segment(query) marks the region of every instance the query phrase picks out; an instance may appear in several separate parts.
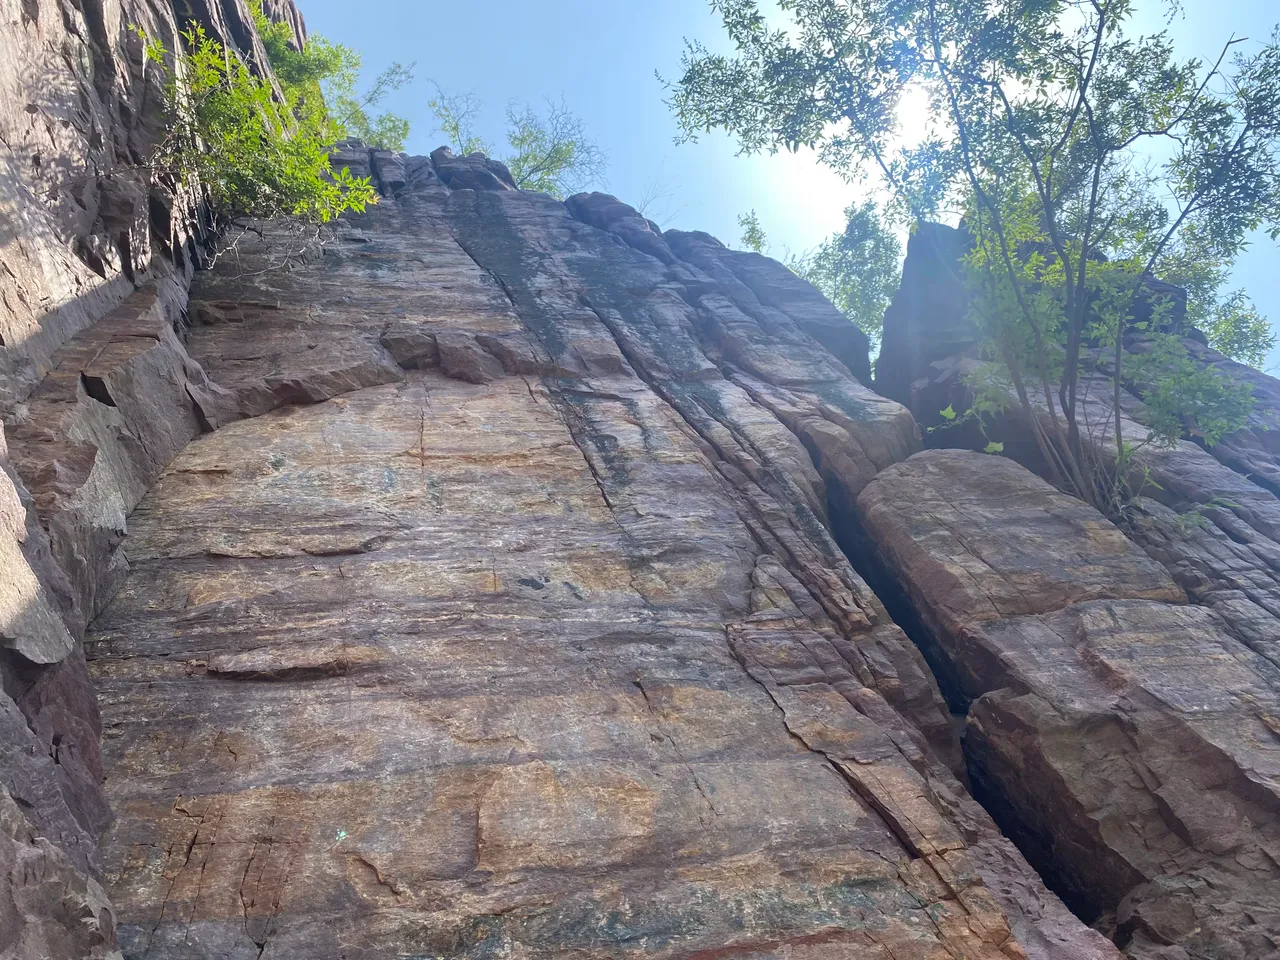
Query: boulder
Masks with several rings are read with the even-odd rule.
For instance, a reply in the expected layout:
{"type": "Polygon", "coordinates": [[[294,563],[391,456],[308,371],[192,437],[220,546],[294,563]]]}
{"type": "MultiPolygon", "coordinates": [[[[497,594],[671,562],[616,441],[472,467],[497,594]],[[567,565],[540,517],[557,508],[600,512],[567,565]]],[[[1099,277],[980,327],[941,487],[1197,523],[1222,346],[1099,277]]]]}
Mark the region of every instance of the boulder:
{"type": "Polygon", "coordinates": [[[967,707],[966,752],[975,793],[1077,914],[1108,929],[1130,957],[1210,956],[1275,957],[1280,927],[1280,869],[1271,854],[1280,824],[1280,752],[1276,732],[1280,670],[1233,636],[1224,620],[1205,607],[1190,606],[1165,569],[1101,516],[1006,458],[939,450],[920,453],[881,472],[861,494],[858,505],[881,564],[919,616],[919,639],[954,702],[967,707]]]}

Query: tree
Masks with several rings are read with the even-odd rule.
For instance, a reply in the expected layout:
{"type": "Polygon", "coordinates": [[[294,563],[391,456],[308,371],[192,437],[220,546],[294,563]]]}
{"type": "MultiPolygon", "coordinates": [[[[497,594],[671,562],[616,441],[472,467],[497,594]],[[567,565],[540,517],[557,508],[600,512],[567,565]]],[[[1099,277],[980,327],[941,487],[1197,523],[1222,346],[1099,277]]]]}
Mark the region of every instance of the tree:
{"type": "Polygon", "coordinates": [[[975,246],[962,269],[992,364],[1020,408],[1057,483],[1116,517],[1133,491],[1127,485],[1133,449],[1122,434],[1121,392],[1131,382],[1149,404],[1175,398],[1186,406],[1151,420],[1148,442],[1166,443],[1207,423],[1199,438],[1208,444],[1241,424],[1248,408],[1239,388],[1216,377],[1182,390],[1151,364],[1135,370],[1123,346],[1132,335],[1158,341],[1145,357],[1176,354],[1168,304],[1151,303],[1145,320],[1136,319],[1153,296],[1147,279],[1192,248],[1229,265],[1250,231],[1264,225],[1280,236],[1280,35],[1247,55],[1231,40],[1214,63],[1177,59],[1166,35],[1129,36],[1134,0],[780,0],[779,7],[796,22],[791,30],[770,28],[755,0],[717,0],[716,6],[738,53],[725,57],[690,43],[670,101],[686,137],[721,127],[736,134],[744,150],[816,147],[822,160],[853,179],[872,172],[890,192],[892,214],[903,220],[962,215],[975,246]],[[1078,385],[1101,349],[1107,352],[1112,384],[1109,453],[1085,415],[1078,385]],[[896,104],[912,90],[925,90],[934,118],[931,132],[919,144],[905,145],[896,135],[896,104]]]}
{"type": "Polygon", "coordinates": [[[581,191],[602,179],[607,157],[586,134],[583,122],[567,109],[565,103],[546,98],[546,116],[541,116],[528,105],[509,104],[506,113],[508,131],[507,136],[511,151],[505,161],[518,188],[547,193],[559,199],[581,191]]]}
{"type": "Polygon", "coordinates": [[[315,110],[327,114],[343,136],[359,138],[373,147],[402,152],[409,132],[409,121],[390,112],[371,117],[370,111],[385,99],[388,94],[412,82],[415,64],[404,65],[393,63],[377,77],[364,95],[356,92],[362,56],[345,45],[332,43],[321,35],[313,34],[301,48],[297,46],[291,29],[284,22],[272,22],[263,12],[261,2],[257,0],[252,9],[256,26],[265,47],[271,69],[297,114],[315,110]]]}
{"type": "Polygon", "coordinates": [[[1228,357],[1259,368],[1276,342],[1267,319],[1260,314],[1244,290],[1222,292],[1229,278],[1231,260],[1218,257],[1190,233],[1165,256],[1160,268],[1161,277],[1184,288],[1187,293],[1187,322],[1205,332],[1210,345],[1228,357]]]}
{"type": "Polygon", "coordinates": [[[760,224],[756,212],[753,208],[749,213],[739,215],[737,219],[738,225],[742,230],[741,243],[744,248],[759,253],[763,253],[767,246],[767,237],[760,224]]]}
{"type": "Polygon", "coordinates": [[[1267,319],[1261,315],[1242,289],[1230,293],[1215,306],[1212,313],[1201,325],[1211,346],[1226,356],[1259,369],[1270,351],[1275,347],[1277,339],[1267,319]]]}
{"type": "MultiPolygon", "coordinates": [[[[546,98],[546,113],[540,114],[530,104],[509,103],[506,110],[508,152],[500,158],[509,169],[517,188],[546,193],[558,199],[586,189],[602,180],[608,157],[587,134],[583,121],[570,111],[564,102],[546,98]]],[[[427,103],[453,148],[463,155],[478,151],[492,155],[494,151],[473,131],[483,104],[470,93],[448,93],[436,84],[436,96],[427,103]]]]}
{"type": "Polygon", "coordinates": [[[450,145],[462,156],[476,152],[491,153],[491,149],[474,132],[474,126],[484,104],[470,93],[449,93],[435,83],[436,95],[428,101],[428,106],[435,116],[450,145]]]}
{"type": "Polygon", "coordinates": [[[329,150],[341,132],[318,100],[303,89],[283,80],[283,100],[268,77],[255,73],[242,59],[205,34],[194,22],[181,35],[179,48],[172,52],[139,30],[148,63],[165,72],[166,135],[143,167],[149,176],[176,192],[203,192],[217,228],[246,219],[290,219],[305,223],[324,223],[349,210],[363,210],[366,204],[376,202],[376,192],[368,178],[355,178],[347,168],[331,170],[329,150]]]}
{"type": "Polygon", "coordinates": [[[902,252],[898,238],[884,226],[878,209],[872,200],[861,204],[855,203],[845,209],[846,225],[844,230],[831,236],[812,251],[788,259],[787,266],[815,286],[875,343],[879,340],[885,312],[897,288],[902,252]]]}

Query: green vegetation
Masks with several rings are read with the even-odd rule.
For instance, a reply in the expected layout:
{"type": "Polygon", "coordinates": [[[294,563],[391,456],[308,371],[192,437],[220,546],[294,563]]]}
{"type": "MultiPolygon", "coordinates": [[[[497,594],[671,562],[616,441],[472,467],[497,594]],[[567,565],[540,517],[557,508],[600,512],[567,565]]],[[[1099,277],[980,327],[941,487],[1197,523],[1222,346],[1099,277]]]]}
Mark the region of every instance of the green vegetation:
{"type": "Polygon", "coordinates": [[[408,123],[390,113],[371,118],[368,110],[411,78],[411,69],[395,64],[361,97],[354,92],[361,58],[351,50],[316,35],[299,51],[287,25],[270,23],[257,4],[254,16],[270,61],[270,76],[214,40],[194,21],[181,34],[177,50],[167,50],[162,43],[138,30],[148,63],[163,73],[168,131],[146,165],[148,173],[176,193],[202,192],[217,228],[254,219],[290,220],[301,224],[325,223],[347,211],[360,211],[378,198],[368,178],[354,177],[348,169],[332,170],[330,160],[331,144],[351,134],[391,148],[402,146],[408,123]]]}
{"type": "Polygon", "coordinates": [[[376,192],[367,179],[353,177],[348,169],[330,170],[329,147],[341,132],[317,104],[282,101],[270,81],[254,73],[248,66],[194,24],[181,34],[180,69],[169,68],[171,56],[159,42],[146,37],[146,58],[166,72],[167,134],[150,159],[149,169],[178,191],[203,190],[217,223],[223,224],[245,218],[269,219],[287,216],[310,222],[326,222],[347,210],[361,210],[376,199],[376,192]]]}
{"type": "Polygon", "coordinates": [[[767,237],[759,222],[756,212],[753,208],[749,213],[739,215],[737,219],[738,225],[742,229],[741,244],[743,248],[758,253],[763,253],[767,246],[767,237]]]}
{"type": "Polygon", "coordinates": [[[884,224],[880,211],[872,201],[851,205],[845,210],[846,227],[809,252],[788,259],[787,265],[800,276],[809,281],[868,336],[874,348],[880,338],[884,314],[898,286],[902,251],[898,239],[884,224]]]}
{"type": "Polygon", "coordinates": [[[474,128],[484,104],[469,93],[449,93],[436,85],[436,96],[427,102],[451,147],[461,155],[480,151],[501,160],[508,167],[518,188],[546,193],[558,199],[580,192],[602,181],[608,158],[587,134],[584,123],[562,102],[547,98],[543,114],[527,104],[508,103],[506,114],[508,152],[500,156],[476,134],[474,128]]]}
{"type": "Polygon", "coordinates": [[[314,110],[326,113],[344,137],[357,137],[372,147],[403,152],[410,126],[406,119],[390,113],[371,116],[369,112],[393,92],[412,82],[415,64],[404,65],[393,63],[377,77],[365,94],[357,93],[357,85],[362,59],[359,53],[342,44],[334,44],[321,35],[311,34],[302,50],[296,47],[292,31],[287,24],[272,22],[264,15],[259,0],[254,5],[254,19],[271,67],[296,115],[303,115],[314,110]]]}
{"type": "Polygon", "coordinates": [[[1209,345],[1230,358],[1259,369],[1277,340],[1267,319],[1261,315],[1243,290],[1237,290],[1228,294],[1217,303],[1206,317],[1197,320],[1196,324],[1206,333],[1209,345]]]}
{"type": "MultiPolygon", "coordinates": [[[[1166,35],[1131,36],[1132,0],[779,0],[779,8],[795,22],[788,30],[772,28],[754,0],[717,0],[715,5],[737,53],[726,57],[691,43],[670,102],[687,138],[717,128],[732,131],[745,151],[816,148],[822,160],[851,179],[873,176],[890,194],[889,213],[901,222],[962,216],[975,244],[962,270],[990,363],[974,381],[975,415],[987,414],[999,404],[1017,404],[1058,484],[1116,517],[1135,491],[1130,479],[1134,447],[1122,432],[1122,385],[1137,389],[1150,408],[1146,443],[1165,444],[1190,435],[1209,443],[1243,424],[1251,402],[1244,389],[1186,362],[1182,344],[1169,328],[1170,304],[1152,304],[1146,276],[1176,276],[1180,265],[1206,263],[1225,270],[1259,226],[1280,237],[1280,34],[1246,54],[1232,40],[1213,64],[1177,58],[1166,35]],[[933,119],[922,141],[907,144],[898,134],[897,105],[907,93],[924,95],[933,119]],[[1106,416],[1096,417],[1098,397],[1086,397],[1094,368],[1112,375],[1106,416]],[[1137,357],[1122,348],[1136,338],[1147,342],[1137,357]]],[[[1227,300],[1218,342],[1235,350],[1261,348],[1255,315],[1227,300]]],[[[1205,274],[1196,309],[1215,314],[1213,276],[1205,274]]]]}

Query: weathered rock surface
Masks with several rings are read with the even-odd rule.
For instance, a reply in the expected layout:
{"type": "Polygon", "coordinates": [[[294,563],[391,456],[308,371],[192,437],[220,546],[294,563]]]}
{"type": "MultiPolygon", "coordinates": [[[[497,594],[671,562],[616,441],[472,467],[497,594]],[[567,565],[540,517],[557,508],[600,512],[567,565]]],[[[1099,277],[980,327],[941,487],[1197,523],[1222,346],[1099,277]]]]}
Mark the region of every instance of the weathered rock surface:
{"type": "MultiPolygon", "coordinates": [[[[923,656],[856,570],[882,575],[866,544],[874,535],[930,629],[919,638],[957,706],[969,706],[967,765],[980,795],[1080,913],[1101,913],[1133,958],[1266,956],[1274,948],[1276,667],[1276,446],[1264,415],[1209,454],[1190,444],[1153,463],[1171,492],[1134,529],[1158,564],[1089,512],[989,458],[958,459],[938,476],[901,480],[928,460],[910,411],[870,391],[866,339],[812,288],[775,262],[696,233],[662,230],[613,197],[586,193],[563,202],[517,190],[509,170],[481,154],[411,157],[343,142],[334,161],[374,180],[383,202],[310,247],[267,223],[185,287],[203,255],[189,199],[142,189],[131,173],[157,135],[156,87],[129,24],[168,40],[188,16],[256,62],[265,62],[244,0],[139,5],[132,0],[16,0],[1,12],[0,205],[0,573],[0,958],[45,958],[720,957],[1119,960],[1115,946],[1070,913],[967,791],[955,721],[923,656]],[[1183,546],[1180,516],[1194,503],[1205,520],[1183,546]]],[[[926,315],[947,308],[946,286],[914,296],[895,309],[924,349],[884,343],[883,388],[920,408],[920,365],[966,363],[962,309],[943,338],[926,315]]],[[[290,0],[266,0],[267,14],[306,32],[290,0]]],[[[1257,395],[1280,399],[1273,380],[1255,378],[1257,395]]]]}
{"type": "MultiPolygon", "coordinates": [[[[209,36],[263,64],[267,61],[245,0],[191,0],[173,4],[123,0],[8,0],[0,9],[0,264],[0,410],[7,412],[39,385],[60,345],[112,309],[138,285],[153,282],[171,320],[182,307],[189,269],[202,257],[199,220],[189,212],[193,197],[177,197],[159,185],[148,188],[135,167],[146,163],[163,132],[162,76],[147,66],[135,25],[172,47],[178,29],[191,20],[203,25],[209,36]]],[[[266,12],[303,30],[302,20],[291,0],[272,0],[266,12]]]]}
{"type": "Polygon", "coordinates": [[[848,509],[877,472],[918,447],[914,423],[901,407],[873,395],[806,333],[815,311],[807,292],[756,294],[708,243],[699,266],[617,201],[588,197],[569,204],[513,190],[483,157],[383,160],[348,144],[341,162],[383,173],[384,202],[342,228],[320,257],[269,272],[272,242],[244,245],[241,264],[202,275],[193,294],[190,354],[222,389],[206,417],[226,425],[186,447],[135,510],[124,546],[131,573],[91,630],[91,669],[104,706],[107,790],[118,818],[103,844],[125,952],[137,957],[645,956],[1115,958],[1111,946],[1069,914],[937,758],[957,759],[951,720],[923,660],[834,543],[825,524],[831,510],[848,509]]]}
{"type": "Polygon", "coordinates": [[[1208,609],[1188,605],[1166,571],[1090,507],[1057,491],[1009,459],[942,450],[923,452],[878,474],[858,500],[868,533],[921,619],[931,661],[956,698],[970,703],[965,747],[975,790],[1028,855],[1080,913],[1115,923],[1117,942],[1136,957],[1268,957],[1280,954],[1280,872],[1275,855],[1280,834],[1280,670],[1232,636],[1224,621],[1208,609]]]}
{"type": "Polygon", "coordinates": [[[0,955],[10,960],[49,960],[53,958],[85,958],[89,960],[121,960],[121,954],[114,949],[115,937],[111,908],[100,885],[69,859],[62,849],[33,827],[8,792],[0,788],[0,875],[6,879],[0,887],[0,955]]]}
{"type": "MultiPolygon", "coordinates": [[[[127,568],[118,547],[129,513],[168,461],[200,430],[216,393],[175,335],[190,270],[202,254],[194,201],[157,186],[148,189],[139,171],[163,131],[160,75],[145,63],[135,25],[172,46],[179,23],[194,18],[213,37],[265,64],[247,2],[226,0],[173,5],[119,0],[17,0],[0,4],[0,414],[0,736],[0,956],[7,958],[117,957],[111,909],[97,883],[96,838],[111,816],[101,790],[100,718],[80,643],[86,623],[117,588],[127,568]]],[[[272,0],[268,13],[302,27],[291,0],[272,0]]]]}

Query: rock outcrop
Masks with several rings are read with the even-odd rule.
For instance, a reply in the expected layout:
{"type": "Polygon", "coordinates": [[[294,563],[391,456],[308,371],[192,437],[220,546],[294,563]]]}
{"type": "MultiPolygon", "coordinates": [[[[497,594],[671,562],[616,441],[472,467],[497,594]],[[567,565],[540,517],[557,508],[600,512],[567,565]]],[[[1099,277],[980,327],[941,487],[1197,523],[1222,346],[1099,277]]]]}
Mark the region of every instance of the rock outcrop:
{"type": "Polygon", "coordinates": [[[350,144],[340,162],[379,174],[386,196],[308,262],[272,270],[273,238],[240,247],[240,262],[197,277],[186,349],[219,389],[205,417],[222,426],[174,459],[130,518],[128,578],[90,631],[90,666],[104,709],[107,791],[117,818],[103,844],[124,949],[137,957],[290,956],[919,956],[1115,958],[1111,945],[1070,915],[953,776],[960,754],[948,710],[924,661],[832,539],[826,523],[884,469],[918,449],[914,421],[897,405],[876,396],[806,332],[824,319],[807,284],[758,296],[733,270],[735,254],[706,239],[687,260],[688,237],[661,233],[611,197],[568,202],[515,191],[483,156],[388,159],[350,144]]]}
{"type": "MultiPolygon", "coordinates": [[[[274,223],[247,234],[215,265],[206,260],[194,200],[143,187],[131,172],[157,136],[156,88],[130,24],[168,41],[188,17],[259,66],[266,62],[245,1],[21,0],[3,11],[4,229],[0,286],[0,957],[183,960],[423,957],[912,958],[1096,960],[1264,957],[1275,951],[1276,616],[1278,450],[1265,413],[1210,452],[1190,443],[1148,461],[1165,490],[1126,535],[1008,460],[920,449],[929,404],[957,390],[973,339],[940,265],[962,248],[943,228],[918,232],[886,339],[873,393],[866,338],[812,288],[778,263],[695,232],[663,231],[614,197],[587,193],[561,201],[517,189],[507,168],[481,154],[410,157],[345,141],[333,157],[377,185],[381,202],[307,245],[274,223]]],[[[1267,404],[1280,398],[1274,380],[1231,367],[1267,404]]],[[[306,34],[290,0],[266,0],[266,14],[306,34]]],[[[1010,425],[1009,453],[1036,468],[1010,425]]]]}
{"type": "Polygon", "coordinates": [[[1276,957],[1280,935],[1280,869],[1274,856],[1280,836],[1280,670],[1232,636],[1223,620],[1207,608],[1189,605],[1166,571],[1090,507],[1059,492],[1011,461],[968,451],[926,451],[882,472],[862,493],[859,505],[882,560],[918,613],[931,663],[957,699],[968,705],[966,750],[975,792],[1079,914],[1115,928],[1116,940],[1133,957],[1276,957]]]}
{"type": "MultiPolygon", "coordinates": [[[[1277,830],[1275,697],[1280,655],[1280,506],[1274,421],[1280,382],[1221,357],[1188,328],[1183,342],[1192,358],[1253,389],[1257,405],[1246,427],[1216,444],[1147,445],[1146,412],[1134,386],[1120,390],[1120,422],[1145,480],[1125,526],[1132,555],[1108,570],[1093,532],[1102,519],[1082,520],[1083,506],[1025,475],[1000,479],[1007,462],[942,450],[882,474],[859,506],[919,628],[916,634],[955,701],[973,701],[966,751],[979,796],[1080,913],[1116,924],[1115,935],[1133,957],[1276,956],[1278,937],[1274,848],[1277,830]],[[1196,606],[1168,607],[1151,590],[1149,557],[1163,566],[1165,585],[1196,606]],[[894,482],[924,489],[925,510],[903,511],[894,502],[894,482]]],[[[969,407],[965,377],[978,367],[977,334],[967,320],[953,259],[964,239],[955,231],[933,226],[918,233],[937,242],[913,246],[887,327],[877,387],[907,402],[924,425],[941,424],[940,410],[969,407]]],[[[986,429],[941,429],[928,434],[930,445],[984,447],[988,436],[1003,442],[1004,455],[1049,478],[1028,423],[1015,405],[986,429]]],[[[1084,441],[1105,450],[1114,429],[1114,390],[1104,350],[1080,382],[1080,414],[1084,441]]],[[[1126,337],[1126,350],[1147,350],[1145,335],[1136,329],[1126,337]]]]}
{"type": "MultiPolygon", "coordinates": [[[[118,588],[128,568],[119,546],[128,515],[171,458],[201,429],[216,392],[175,334],[191,270],[204,254],[196,199],[151,185],[138,172],[163,130],[161,78],[146,64],[136,26],[172,47],[179,25],[194,19],[213,37],[263,64],[265,57],[245,0],[178,5],[112,0],[24,0],[0,5],[0,382],[0,686],[0,957],[27,959],[118,956],[110,907],[98,883],[97,836],[111,816],[101,789],[100,718],[80,643],[87,623],[118,588]]],[[[291,1],[275,0],[268,14],[302,25],[291,1]]]]}
{"type": "MultiPolygon", "coordinates": [[[[1245,427],[1210,447],[1188,440],[1169,446],[1146,444],[1145,410],[1134,386],[1126,384],[1121,393],[1122,434],[1137,449],[1135,473],[1146,473],[1127,533],[1161,561],[1195,602],[1206,605],[1223,617],[1232,635],[1280,666],[1280,483],[1280,445],[1276,431],[1280,381],[1228,360],[1202,343],[1199,332],[1187,329],[1182,342],[1192,357],[1237,382],[1250,384],[1257,404],[1245,427]]],[[[886,319],[885,346],[879,362],[877,388],[909,406],[922,425],[941,425],[940,411],[948,407],[961,412],[971,405],[965,378],[978,367],[977,332],[964,316],[963,293],[949,255],[960,249],[962,237],[951,228],[932,226],[916,233],[935,242],[913,246],[904,269],[904,282],[886,319]]],[[[967,428],[932,431],[927,437],[931,446],[984,448],[990,437],[1003,443],[1004,453],[1048,479],[1051,474],[1016,403],[1007,414],[994,418],[983,435],[972,422],[967,428]]],[[[1082,377],[1078,392],[1082,436],[1108,460],[1114,457],[1114,393],[1105,350],[1082,377]]],[[[1142,333],[1128,335],[1125,348],[1138,353],[1148,348],[1142,333]]]]}

